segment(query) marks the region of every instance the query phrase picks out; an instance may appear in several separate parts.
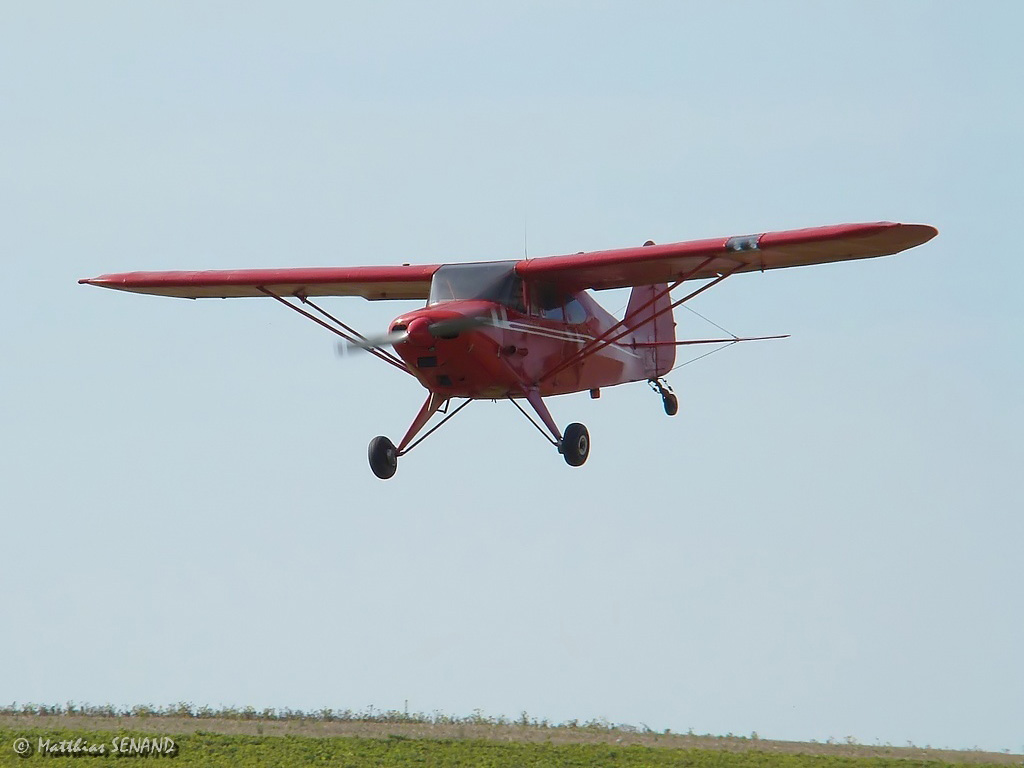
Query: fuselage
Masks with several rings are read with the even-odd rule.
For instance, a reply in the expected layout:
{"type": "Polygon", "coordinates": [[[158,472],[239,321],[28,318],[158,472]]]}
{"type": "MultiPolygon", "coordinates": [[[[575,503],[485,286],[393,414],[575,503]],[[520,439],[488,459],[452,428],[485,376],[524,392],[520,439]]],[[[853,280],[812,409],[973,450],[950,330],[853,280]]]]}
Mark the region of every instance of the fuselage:
{"type": "Polygon", "coordinates": [[[641,354],[633,346],[629,335],[553,373],[558,366],[616,325],[617,321],[586,292],[563,293],[551,287],[531,290],[512,274],[511,264],[499,262],[485,265],[453,265],[438,270],[427,307],[402,314],[392,322],[390,331],[408,334],[393,347],[426,389],[452,397],[493,399],[522,396],[531,388],[544,396],[589,390],[647,378],[641,354]],[[478,276],[467,271],[476,266],[478,276]]]}

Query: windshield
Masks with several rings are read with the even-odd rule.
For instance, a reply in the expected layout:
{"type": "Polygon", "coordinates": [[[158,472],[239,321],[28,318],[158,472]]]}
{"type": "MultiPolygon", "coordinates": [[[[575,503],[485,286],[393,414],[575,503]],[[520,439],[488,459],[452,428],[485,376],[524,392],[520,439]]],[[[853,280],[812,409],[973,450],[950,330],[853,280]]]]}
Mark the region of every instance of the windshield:
{"type": "Polygon", "coordinates": [[[473,299],[490,301],[521,310],[523,305],[521,280],[514,274],[514,261],[444,265],[433,274],[428,306],[455,300],[469,300],[473,299]]]}

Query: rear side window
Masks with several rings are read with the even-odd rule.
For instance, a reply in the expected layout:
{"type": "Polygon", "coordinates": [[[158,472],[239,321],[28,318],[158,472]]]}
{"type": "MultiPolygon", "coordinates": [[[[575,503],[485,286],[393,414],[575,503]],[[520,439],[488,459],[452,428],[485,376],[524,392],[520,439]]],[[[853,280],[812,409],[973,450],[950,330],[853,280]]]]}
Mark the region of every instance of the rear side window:
{"type": "Polygon", "coordinates": [[[571,324],[581,324],[587,321],[587,312],[577,298],[574,296],[569,299],[564,308],[566,321],[571,324]]]}

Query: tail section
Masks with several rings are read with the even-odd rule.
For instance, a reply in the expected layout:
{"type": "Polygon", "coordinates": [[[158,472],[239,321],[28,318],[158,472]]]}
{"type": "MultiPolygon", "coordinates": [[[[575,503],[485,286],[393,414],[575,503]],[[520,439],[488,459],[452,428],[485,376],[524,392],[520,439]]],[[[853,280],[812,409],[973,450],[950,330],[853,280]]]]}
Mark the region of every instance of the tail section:
{"type": "Polygon", "coordinates": [[[637,343],[657,344],[657,346],[639,348],[643,357],[644,371],[649,378],[658,378],[668,373],[674,365],[676,356],[675,339],[675,326],[667,284],[635,286],[632,290],[624,319],[625,326],[633,330],[633,340],[637,343]]]}

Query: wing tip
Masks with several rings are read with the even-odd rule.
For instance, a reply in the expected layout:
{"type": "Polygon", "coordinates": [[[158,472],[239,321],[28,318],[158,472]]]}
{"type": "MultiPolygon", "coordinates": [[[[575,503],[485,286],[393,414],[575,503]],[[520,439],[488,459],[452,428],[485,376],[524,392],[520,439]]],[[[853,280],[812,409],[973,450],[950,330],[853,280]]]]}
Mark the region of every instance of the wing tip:
{"type": "Polygon", "coordinates": [[[101,275],[101,276],[90,278],[82,278],[77,281],[79,285],[89,285],[99,287],[115,289],[128,290],[123,280],[119,280],[117,275],[101,275]]]}
{"type": "Polygon", "coordinates": [[[939,230],[934,226],[926,224],[901,224],[896,225],[908,236],[908,240],[912,240],[913,244],[907,247],[915,247],[931,240],[939,234],[939,230]]]}

